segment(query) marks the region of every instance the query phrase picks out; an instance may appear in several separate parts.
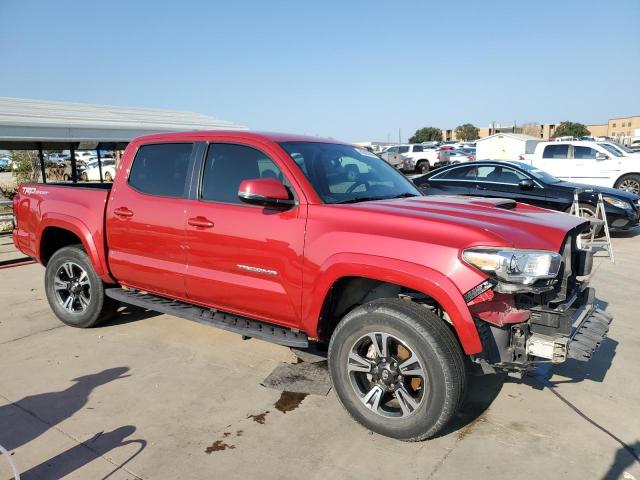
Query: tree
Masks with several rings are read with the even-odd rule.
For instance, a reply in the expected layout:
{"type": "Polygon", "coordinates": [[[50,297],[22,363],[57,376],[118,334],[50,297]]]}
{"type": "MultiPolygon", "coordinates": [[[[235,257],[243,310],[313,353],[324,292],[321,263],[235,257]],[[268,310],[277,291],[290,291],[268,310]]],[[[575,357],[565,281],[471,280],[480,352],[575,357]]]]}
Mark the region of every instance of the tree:
{"type": "Polygon", "coordinates": [[[38,155],[38,152],[31,150],[21,150],[19,151],[11,151],[11,156],[12,160],[16,166],[12,171],[13,175],[16,179],[17,183],[30,182],[39,182],[41,177],[40,163],[38,155]]]}
{"type": "Polygon", "coordinates": [[[464,141],[468,141],[475,140],[479,138],[479,129],[472,124],[467,123],[467,124],[460,125],[455,128],[455,133],[456,139],[464,141]]]}
{"type": "Polygon", "coordinates": [[[578,138],[591,135],[590,133],[584,124],[567,121],[562,121],[556,128],[554,134],[555,137],[561,137],[568,136],[578,138]]]}
{"type": "Polygon", "coordinates": [[[425,128],[418,129],[413,136],[409,138],[409,143],[420,143],[430,141],[442,141],[442,133],[440,129],[433,127],[423,127],[425,128]]]}

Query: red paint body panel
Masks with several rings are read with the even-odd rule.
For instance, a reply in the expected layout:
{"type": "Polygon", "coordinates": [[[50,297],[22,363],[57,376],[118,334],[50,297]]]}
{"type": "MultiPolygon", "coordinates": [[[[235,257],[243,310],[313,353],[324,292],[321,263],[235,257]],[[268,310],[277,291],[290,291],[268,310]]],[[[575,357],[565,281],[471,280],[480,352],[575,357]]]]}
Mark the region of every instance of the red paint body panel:
{"type": "Polygon", "coordinates": [[[15,204],[20,227],[14,233],[14,242],[21,251],[40,260],[41,235],[49,225],[68,229],[80,237],[100,277],[108,281],[301,329],[312,337],[317,337],[320,314],[328,291],[340,278],[358,276],[399,284],[433,297],[449,315],[466,354],[479,353],[482,347],[464,293],[486,280],[486,275],[461,261],[461,250],[475,245],[498,246],[559,251],[568,231],[583,222],[571,216],[524,205],[501,200],[434,196],[339,205],[324,205],[296,164],[277,143],[286,141],[339,142],[292,135],[217,131],[151,135],[134,140],[123,155],[112,190],[42,185],[22,185],[15,204]],[[141,193],[128,186],[127,179],[132,160],[140,145],[164,142],[222,142],[243,144],[263,151],[283,172],[295,191],[296,206],[286,211],[266,210],[260,206],[158,197],[141,193]]]}

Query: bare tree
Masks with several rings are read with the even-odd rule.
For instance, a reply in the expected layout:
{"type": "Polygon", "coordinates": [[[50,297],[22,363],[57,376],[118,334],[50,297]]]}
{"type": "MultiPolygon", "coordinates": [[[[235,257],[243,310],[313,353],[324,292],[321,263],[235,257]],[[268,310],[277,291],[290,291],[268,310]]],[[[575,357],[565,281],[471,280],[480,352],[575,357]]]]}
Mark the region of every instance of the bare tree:
{"type": "Polygon", "coordinates": [[[13,170],[13,174],[18,183],[29,182],[39,182],[41,177],[40,162],[37,151],[31,150],[20,150],[18,151],[11,151],[11,156],[12,160],[16,166],[13,170]]]}

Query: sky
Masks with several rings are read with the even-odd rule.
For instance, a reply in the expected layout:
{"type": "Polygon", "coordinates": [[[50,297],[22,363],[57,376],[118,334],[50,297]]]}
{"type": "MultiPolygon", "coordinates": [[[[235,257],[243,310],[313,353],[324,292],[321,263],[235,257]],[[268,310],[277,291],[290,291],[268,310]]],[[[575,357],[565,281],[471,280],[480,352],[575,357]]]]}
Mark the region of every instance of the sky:
{"type": "Polygon", "coordinates": [[[270,1],[57,0],[0,0],[0,96],[194,111],[245,125],[253,130],[276,131],[331,137],[347,141],[397,141],[400,130],[403,142],[419,127],[451,128],[469,122],[481,127],[492,123],[577,121],[584,123],[604,123],[611,117],[640,115],[640,0],[461,1],[270,1]]]}

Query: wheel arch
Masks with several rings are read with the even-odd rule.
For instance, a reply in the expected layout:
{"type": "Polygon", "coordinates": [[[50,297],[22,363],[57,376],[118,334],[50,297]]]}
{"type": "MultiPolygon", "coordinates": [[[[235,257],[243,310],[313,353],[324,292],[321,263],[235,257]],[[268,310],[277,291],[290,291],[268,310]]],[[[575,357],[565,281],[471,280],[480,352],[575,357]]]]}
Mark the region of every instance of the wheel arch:
{"type": "Polygon", "coordinates": [[[109,273],[105,258],[104,251],[100,251],[91,233],[84,223],[77,219],[61,214],[50,214],[43,218],[39,225],[38,241],[36,255],[37,259],[45,266],[53,254],[61,248],[75,244],[81,244],[88,256],[97,275],[103,280],[109,283],[115,283],[109,273]]]}
{"type": "Polygon", "coordinates": [[[638,177],[639,181],[640,179],[640,172],[626,172],[618,177],[615,181],[613,185],[614,185],[614,188],[618,188],[615,186],[618,185],[625,177],[634,176],[638,177]]]}
{"type": "MultiPolygon", "coordinates": [[[[310,294],[311,304],[304,321],[305,331],[318,338],[327,339],[344,314],[362,303],[381,298],[397,297],[397,293],[409,293],[413,292],[424,295],[430,299],[448,315],[453,329],[463,350],[467,354],[479,353],[483,348],[474,322],[462,295],[450,279],[441,273],[427,267],[406,262],[362,255],[349,255],[350,259],[333,258],[329,265],[323,265],[321,276],[310,294]]],[[[349,254],[338,254],[337,258],[349,254]]]]}

